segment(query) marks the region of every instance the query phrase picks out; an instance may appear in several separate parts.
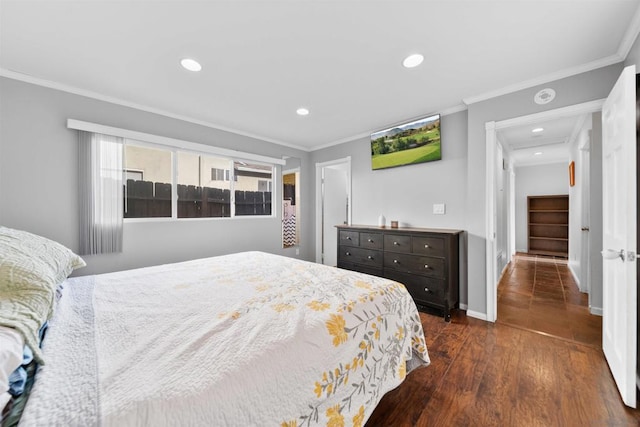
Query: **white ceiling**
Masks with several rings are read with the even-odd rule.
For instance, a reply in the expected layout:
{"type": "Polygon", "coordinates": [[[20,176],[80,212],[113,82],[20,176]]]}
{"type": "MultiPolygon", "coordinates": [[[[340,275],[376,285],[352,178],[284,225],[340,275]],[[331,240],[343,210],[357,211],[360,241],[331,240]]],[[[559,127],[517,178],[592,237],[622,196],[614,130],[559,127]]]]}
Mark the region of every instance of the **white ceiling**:
{"type": "Polygon", "coordinates": [[[623,60],[638,32],[637,12],[640,0],[530,0],[492,1],[486,0],[360,1],[356,0],[222,1],[56,1],[0,0],[0,74],[81,93],[308,150],[359,137],[412,118],[460,109],[464,98],[468,103],[505,90],[523,87],[623,60]],[[404,57],[417,51],[425,55],[425,62],[414,70],[401,67],[404,57]],[[183,70],[178,63],[184,57],[196,58],[204,68],[199,74],[183,70]],[[302,105],[312,112],[303,118],[294,113],[302,105]]]}
{"type": "Polygon", "coordinates": [[[581,127],[585,124],[590,125],[590,121],[585,114],[551,119],[530,124],[502,129],[497,131],[497,137],[503,147],[509,154],[510,161],[516,166],[525,166],[563,162],[570,163],[570,147],[572,139],[576,138],[581,127]],[[533,133],[532,129],[543,128],[541,132],[533,133]]]}

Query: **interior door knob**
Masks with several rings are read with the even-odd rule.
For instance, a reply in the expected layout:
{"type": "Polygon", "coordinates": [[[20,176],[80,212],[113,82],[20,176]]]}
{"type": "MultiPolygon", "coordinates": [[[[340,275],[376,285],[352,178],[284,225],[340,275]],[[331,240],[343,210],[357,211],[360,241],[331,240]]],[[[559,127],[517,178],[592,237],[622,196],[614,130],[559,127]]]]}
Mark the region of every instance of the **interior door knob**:
{"type": "Polygon", "coordinates": [[[622,248],[620,251],[613,250],[612,249],[608,249],[606,250],[600,251],[604,259],[609,260],[613,260],[619,258],[621,258],[624,262],[625,258],[625,252],[622,248]]]}

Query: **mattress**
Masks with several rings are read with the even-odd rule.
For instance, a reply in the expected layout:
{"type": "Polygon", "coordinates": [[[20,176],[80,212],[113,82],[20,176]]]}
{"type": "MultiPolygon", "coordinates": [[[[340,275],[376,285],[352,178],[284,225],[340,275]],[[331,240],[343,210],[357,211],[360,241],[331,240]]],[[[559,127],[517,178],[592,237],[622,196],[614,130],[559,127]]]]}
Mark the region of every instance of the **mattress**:
{"type": "Polygon", "coordinates": [[[113,273],[68,279],[42,348],[48,363],[40,367],[20,425],[118,426],[137,425],[275,425],[292,426],[340,423],[363,426],[384,394],[399,385],[411,369],[430,364],[418,311],[404,285],[382,278],[260,252],[247,252],[236,254],[113,273]]]}

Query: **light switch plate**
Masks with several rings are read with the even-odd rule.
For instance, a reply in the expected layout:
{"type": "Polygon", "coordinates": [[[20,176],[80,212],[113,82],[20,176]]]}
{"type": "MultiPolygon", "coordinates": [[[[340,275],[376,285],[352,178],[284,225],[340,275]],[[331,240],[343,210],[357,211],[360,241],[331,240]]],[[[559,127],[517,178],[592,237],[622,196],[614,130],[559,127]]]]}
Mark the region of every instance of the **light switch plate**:
{"type": "Polygon", "coordinates": [[[433,207],[433,214],[440,215],[444,215],[445,213],[445,204],[443,203],[441,204],[434,204],[433,207]]]}

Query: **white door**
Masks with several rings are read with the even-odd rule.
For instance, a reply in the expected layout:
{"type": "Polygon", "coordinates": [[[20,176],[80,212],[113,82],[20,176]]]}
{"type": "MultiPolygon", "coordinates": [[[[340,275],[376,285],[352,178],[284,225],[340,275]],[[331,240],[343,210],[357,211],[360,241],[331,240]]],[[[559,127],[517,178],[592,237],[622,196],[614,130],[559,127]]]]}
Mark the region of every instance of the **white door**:
{"type": "Polygon", "coordinates": [[[627,406],[636,407],[636,270],[636,167],[635,66],[630,66],[624,70],[603,106],[603,258],[603,350],[623,400],[627,406]]]}
{"type": "Polygon", "coordinates": [[[581,190],[581,236],[580,240],[581,244],[580,263],[580,291],[589,293],[589,298],[591,301],[590,270],[589,258],[590,254],[589,236],[590,230],[590,212],[589,208],[591,203],[590,196],[591,187],[590,174],[590,142],[580,149],[580,166],[582,170],[579,175],[581,190]]]}
{"type": "Polygon", "coordinates": [[[338,265],[338,232],[336,225],[346,224],[349,205],[349,196],[347,192],[347,172],[346,165],[335,165],[322,168],[322,264],[334,266],[338,265]]]}

